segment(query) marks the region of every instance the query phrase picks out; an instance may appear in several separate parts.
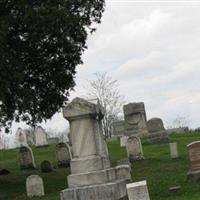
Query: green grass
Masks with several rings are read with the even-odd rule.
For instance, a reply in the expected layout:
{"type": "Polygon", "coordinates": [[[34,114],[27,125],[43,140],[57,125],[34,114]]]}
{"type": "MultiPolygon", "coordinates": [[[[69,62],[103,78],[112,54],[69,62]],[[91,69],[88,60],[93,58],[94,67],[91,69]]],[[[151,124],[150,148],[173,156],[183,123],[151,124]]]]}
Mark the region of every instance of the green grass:
{"type": "MultiPolygon", "coordinates": [[[[169,144],[159,145],[155,145],[143,144],[144,155],[146,159],[143,161],[139,161],[132,163],[132,173],[133,181],[140,181],[146,179],[147,181],[151,199],[156,200],[200,200],[200,182],[188,180],[186,175],[189,168],[188,156],[186,147],[189,143],[200,139],[200,134],[190,134],[186,135],[174,134],[170,136],[170,142],[177,142],[180,156],[180,158],[176,160],[172,160],[170,157],[169,148],[169,144]],[[168,191],[169,187],[176,186],[181,185],[181,190],[178,192],[173,194],[168,191]]],[[[25,181],[28,176],[36,173],[42,177],[44,182],[46,195],[41,198],[31,198],[34,200],[55,200],[59,199],[59,192],[63,189],[67,188],[67,182],[66,178],[69,173],[69,168],[57,168],[57,164],[55,158],[55,146],[51,145],[52,146],[41,148],[33,148],[33,151],[37,167],[44,160],[50,160],[55,167],[54,171],[50,173],[41,173],[39,169],[33,170],[20,170],[17,164],[17,149],[0,151],[0,168],[5,168],[11,171],[10,175],[0,176],[0,200],[27,200],[25,186],[25,181]]],[[[119,141],[113,141],[108,143],[108,147],[111,160],[114,165],[118,159],[126,158],[126,149],[119,146],[119,141]]]]}

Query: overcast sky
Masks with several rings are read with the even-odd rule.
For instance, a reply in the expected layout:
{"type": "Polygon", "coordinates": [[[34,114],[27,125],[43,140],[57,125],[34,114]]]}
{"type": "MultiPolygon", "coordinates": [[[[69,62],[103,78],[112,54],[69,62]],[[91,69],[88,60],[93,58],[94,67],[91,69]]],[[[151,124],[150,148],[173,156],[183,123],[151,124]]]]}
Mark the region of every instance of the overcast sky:
{"type": "MultiPolygon", "coordinates": [[[[102,19],[102,23],[98,27],[96,32],[88,37],[88,47],[83,56],[84,64],[77,67],[77,71],[75,92],[71,93],[71,98],[75,96],[81,96],[84,94],[83,87],[87,79],[92,79],[97,71],[101,73],[107,72],[114,79],[118,80],[121,94],[125,97],[126,102],[135,102],[144,101],[148,119],[152,117],[162,117],[166,127],[171,125],[172,121],[179,116],[183,116],[192,122],[189,124],[193,127],[200,127],[200,2],[196,1],[141,1],[111,0],[106,2],[106,9],[102,19]]],[[[44,128],[54,128],[58,131],[67,126],[67,122],[58,115],[55,115],[53,120],[44,125],[44,128]]],[[[15,125],[13,131],[17,126],[15,125]]]]}

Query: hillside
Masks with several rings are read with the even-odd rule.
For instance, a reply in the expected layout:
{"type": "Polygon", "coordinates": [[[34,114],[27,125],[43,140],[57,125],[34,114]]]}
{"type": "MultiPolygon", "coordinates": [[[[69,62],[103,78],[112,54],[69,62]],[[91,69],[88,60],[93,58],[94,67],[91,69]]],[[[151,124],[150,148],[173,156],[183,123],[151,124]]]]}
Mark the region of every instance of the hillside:
{"type": "MultiPolygon", "coordinates": [[[[146,159],[143,161],[139,161],[132,164],[132,176],[134,181],[138,181],[147,179],[147,181],[151,199],[156,200],[200,200],[200,183],[188,180],[186,175],[189,167],[186,145],[193,141],[200,140],[200,134],[176,135],[175,134],[170,136],[170,141],[177,142],[180,155],[179,160],[171,160],[170,157],[168,144],[160,145],[155,145],[143,144],[144,154],[146,159]],[[167,188],[178,185],[182,187],[180,191],[176,193],[170,193],[167,188]]],[[[69,169],[65,168],[57,168],[55,156],[55,145],[50,145],[52,146],[41,148],[33,148],[33,152],[36,164],[38,168],[42,160],[50,160],[55,167],[54,171],[50,173],[41,173],[39,169],[35,170],[20,170],[17,164],[16,149],[10,150],[4,150],[0,151],[0,168],[5,168],[12,172],[8,175],[0,176],[0,200],[23,200],[27,199],[26,195],[25,184],[26,177],[32,174],[38,174],[43,178],[46,196],[41,198],[31,198],[34,200],[59,200],[59,192],[67,187],[67,183],[66,179],[69,169]]],[[[118,159],[126,157],[126,152],[125,148],[120,148],[119,141],[113,141],[108,143],[108,146],[111,159],[114,165],[118,159]]]]}

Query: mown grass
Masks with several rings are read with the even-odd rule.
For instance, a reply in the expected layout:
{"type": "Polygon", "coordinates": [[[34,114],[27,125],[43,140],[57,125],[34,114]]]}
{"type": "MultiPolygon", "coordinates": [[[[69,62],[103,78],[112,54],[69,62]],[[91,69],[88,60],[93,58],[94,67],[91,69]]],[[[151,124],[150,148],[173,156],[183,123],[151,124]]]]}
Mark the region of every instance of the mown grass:
{"type": "MultiPolygon", "coordinates": [[[[200,139],[200,134],[188,134],[186,135],[174,134],[170,136],[170,142],[177,142],[180,156],[180,158],[176,160],[172,160],[170,157],[169,148],[169,144],[155,145],[143,144],[144,155],[146,159],[143,161],[139,161],[132,163],[132,173],[133,181],[140,181],[146,179],[147,181],[150,194],[152,200],[200,200],[200,182],[198,182],[187,180],[187,172],[189,168],[188,156],[186,147],[189,143],[200,139]],[[176,193],[169,193],[169,187],[181,185],[181,190],[176,193]]],[[[66,178],[69,173],[69,168],[57,168],[57,164],[55,158],[55,145],[50,145],[52,146],[41,148],[33,148],[33,152],[38,169],[34,170],[20,170],[17,164],[17,149],[9,150],[4,150],[0,151],[0,168],[5,168],[11,171],[10,175],[0,176],[0,200],[27,200],[25,186],[25,181],[28,176],[32,174],[37,174],[41,176],[44,182],[46,196],[39,198],[31,198],[34,200],[59,200],[59,192],[63,189],[67,188],[67,182],[66,178]],[[49,173],[41,173],[39,167],[40,163],[44,160],[50,160],[53,164],[55,168],[53,172],[49,173]]],[[[119,141],[113,141],[108,143],[108,147],[111,160],[114,165],[118,159],[126,158],[126,149],[119,146],[119,141]]]]}

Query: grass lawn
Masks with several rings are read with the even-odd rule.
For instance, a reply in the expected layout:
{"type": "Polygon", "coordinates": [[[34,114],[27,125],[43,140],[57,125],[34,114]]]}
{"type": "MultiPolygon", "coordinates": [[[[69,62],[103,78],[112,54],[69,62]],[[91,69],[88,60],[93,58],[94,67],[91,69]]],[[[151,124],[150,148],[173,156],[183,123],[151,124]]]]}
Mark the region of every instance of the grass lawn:
{"type": "MultiPolygon", "coordinates": [[[[175,134],[170,136],[170,142],[177,142],[180,156],[179,160],[174,160],[170,159],[169,146],[168,144],[160,145],[153,145],[143,144],[144,154],[146,159],[143,161],[139,161],[132,164],[132,173],[133,181],[139,181],[147,179],[147,181],[151,199],[154,200],[200,200],[200,182],[191,181],[188,180],[186,175],[189,168],[188,156],[186,146],[189,143],[200,139],[200,134],[176,135],[175,134]],[[174,194],[169,192],[167,188],[178,185],[182,187],[180,191],[174,194]]],[[[35,170],[20,170],[17,164],[16,149],[10,150],[4,150],[0,151],[0,168],[5,168],[11,171],[10,175],[0,176],[0,200],[23,200],[27,199],[26,195],[25,184],[26,177],[33,174],[37,174],[41,176],[44,182],[46,195],[41,198],[31,198],[34,200],[59,200],[59,192],[63,189],[67,188],[67,184],[66,177],[70,170],[66,168],[57,168],[55,157],[55,145],[50,145],[52,146],[41,148],[33,148],[33,152],[37,167],[44,160],[50,160],[55,167],[54,171],[50,173],[41,173],[39,169],[35,170]]],[[[120,148],[119,141],[111,141],[108,145],[111,161],[115,164],[117,160],[126,157],[126,152],[125,148],[120,148]]]]}

